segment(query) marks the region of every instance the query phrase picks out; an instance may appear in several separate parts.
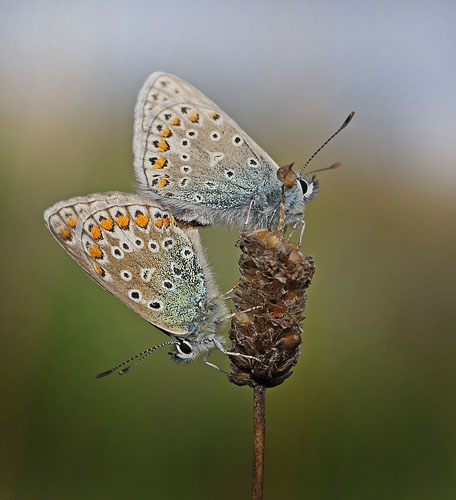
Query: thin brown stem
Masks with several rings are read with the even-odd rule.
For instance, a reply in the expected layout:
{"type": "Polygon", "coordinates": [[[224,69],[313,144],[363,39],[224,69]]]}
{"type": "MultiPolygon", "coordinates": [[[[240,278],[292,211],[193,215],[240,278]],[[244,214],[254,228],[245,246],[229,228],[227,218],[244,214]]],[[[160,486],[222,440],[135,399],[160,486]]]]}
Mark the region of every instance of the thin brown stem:
{"type": "Polygon", "coordinates": [[[260,385],[256,385],[253,389],[254,401],[254,405],[253,460],[252,496],[252,500],[262,500],[263,498],[264,456],[265,436],[265,413],[266,415],[265,403],[266,389],[260,385]]]}
{"type": "MultiPolygon", "coordinates": [[[[306,292],[316,268],[313,259],[302,254],[296,244],[284,239],[283,231],[285,222],[284,196],[282,196],[279,227],[273,230],[263,229],[252,231],[245,230],[240,234],[239,244],[241,255],[239,261],[240,276],[232,297],[234,308],[230,333],[231,344],[230,353],[231,371],[228,375],[229,381],[239,386],[250,385],[254,392],[253,463],[252,500],[262,500],[263,495],[265,429],[265,402],[266,388],[281,385],[292,373],[291,369],[297,363],[300,351],[303,315],[306,303],[306,292]],[[233,351],[240,356],[232,356],[233,351]]],[[[294,186],[298,178],[289,166],[279,168],[278,178],[284,183],[283,193],[294,186]]]]}

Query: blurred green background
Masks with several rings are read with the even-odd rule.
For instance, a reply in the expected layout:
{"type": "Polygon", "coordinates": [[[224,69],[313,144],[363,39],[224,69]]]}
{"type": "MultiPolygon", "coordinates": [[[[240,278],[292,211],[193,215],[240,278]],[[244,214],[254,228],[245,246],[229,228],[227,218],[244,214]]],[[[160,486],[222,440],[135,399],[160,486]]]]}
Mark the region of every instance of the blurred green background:
{"type": "MultiPolygon", "coordinates": [[[[313,161],[314,169],[341,160],[344,168],[320,174],[321,193],[309,208],[303,251],[316,257],[317,272],[309,291],[301,358],[292,377],[281,386],[268,391],[265,499],[447,500],[456,498],[455,305],[455,188],[454,3],[442,1],[437,3],[303,2],[161,3],[157,2],[1,2],[0,183],[2,273],[0,497],[4,499],[249,498],[251,468],[251,389],[232,386],[219,374],[199,362],[185,366],[174,365],[163,350],[126,376],[95,380],[95,374],[162,340],[164,336],[87,278],[75,262],[63,252],[43,226],[42,211],[61,198],[107,190],[133,191],[131,142],[133,109],[137,92],[150,71],[170,71],[194,84],[220,105],[281,164],[302,163],[336,129],[352,109],[357,113],[352,124],[313,161]]],[[[237,278],[236,232],[218,228],[203,230],[203,238],[221,290],[229,290],[237,278]]],[[[217,353],[214,358],[221,366],[227,362],[217,353]]]]}

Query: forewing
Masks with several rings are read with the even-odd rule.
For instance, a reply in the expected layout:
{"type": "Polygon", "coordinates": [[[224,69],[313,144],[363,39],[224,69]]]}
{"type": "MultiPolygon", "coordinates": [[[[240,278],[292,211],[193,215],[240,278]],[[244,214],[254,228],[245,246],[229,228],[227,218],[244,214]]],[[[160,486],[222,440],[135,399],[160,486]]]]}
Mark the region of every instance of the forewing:
{"type": "Polygon", "coordinates": [[[174,199],[192,204],[218,208],[242,207],[246,205],[257,192],[264,191],[271,182],[276,182],[277,165],[240,127],[211,101],[193,87],[172,75],[159,74],[148,93],[144,87],[140,94],[136,111],[135,142],[135,170],[137,179],[142,189],[169,200],[174,199]]]}
{"type": "Polygon", "coordinates": [[[61,245],[87,272],[97,282],[149,322],[173,334],[187,334],[200,313],[198,303],[207,301],[207,285],[205,276],[194,245],[184,231],[178,226],[169,211],[162,209],[157,203],[139,196],[120,193],[104,193],[75,198],[57,204],[45,211],[45,221],[52,234],[61,245]]]}

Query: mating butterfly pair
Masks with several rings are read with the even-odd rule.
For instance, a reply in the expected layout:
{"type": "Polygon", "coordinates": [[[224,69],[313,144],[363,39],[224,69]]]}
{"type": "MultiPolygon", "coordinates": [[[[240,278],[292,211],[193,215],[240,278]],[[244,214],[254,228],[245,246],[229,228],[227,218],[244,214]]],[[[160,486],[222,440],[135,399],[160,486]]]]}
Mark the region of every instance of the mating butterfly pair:
{"type": "MultiPolygon", "coordinates": [[[[132,195],[114,192],[79,197],[58,203],[46,210],[44,216],[47,227],[61,245],[91,277],[145,319],[169,335],[172,339],[163,345],[173,345],[173,358],[177,361],[190,361],[204,353],[206,364],[208,355],[215,347],[225,352],[217,327],[225,314],[225,307],[214,283],[200,243],[198,231],[188,224],[204,225],[222,223],[258,228],[273,224],[279,215],[279,208],[283,197],[286,224],[297,224],[303,221],[304,206],[317,192],[318,184],[314,176],[299,175],[297,183],[285,190],[277,177],[278,165],[214,103],[187,83],[171,75],[157,72],[151,75],[140,92],[136,106],[133,144],[135,173],[142,195],[132,195]]],[[[138,362],[153,351],[158,345],[133,358],[138,362]]],[[[101,375],[112,372],[124,364],[101,375]]]]}

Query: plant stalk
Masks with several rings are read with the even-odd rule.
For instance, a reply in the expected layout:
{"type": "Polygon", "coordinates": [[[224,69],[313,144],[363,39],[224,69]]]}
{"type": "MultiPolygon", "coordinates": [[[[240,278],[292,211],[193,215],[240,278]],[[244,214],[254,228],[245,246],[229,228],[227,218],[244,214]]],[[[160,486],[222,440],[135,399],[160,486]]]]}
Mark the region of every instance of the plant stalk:
{"type": "Polygon", "coordinates": [[[266,411],[265,406],[266,388],[260,385],[255,385],[253,389],[254,408],[253,457],[252,488],[252,500],[263,500],[263,495],[264,460],[265,432],[265,421],[266,411]]]}

